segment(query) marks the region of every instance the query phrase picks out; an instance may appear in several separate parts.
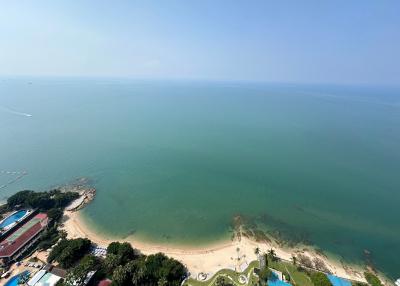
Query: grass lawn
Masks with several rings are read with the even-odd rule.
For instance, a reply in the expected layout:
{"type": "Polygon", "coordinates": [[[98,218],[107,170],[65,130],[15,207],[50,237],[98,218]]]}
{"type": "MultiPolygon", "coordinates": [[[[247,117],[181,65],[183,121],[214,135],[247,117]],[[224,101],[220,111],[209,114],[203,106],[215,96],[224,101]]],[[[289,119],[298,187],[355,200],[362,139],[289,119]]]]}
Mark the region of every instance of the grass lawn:
{"type": "Polygon", "coordinates": [[[275,269],[284,273],[284,272],[288,272],[291,278],[290,284],[297,286],[314,286],[311,280],[308,275],[304,272],[297,270],[296,266],[289,262],[281,261],[271,261],[269,258],[268,266],[271,268],[275,269]]]}
{"type": "Polygon", "coordinates": [[[223,269],[219,271],[211,278],[206,281],[198,281],[194,279],[190,278],[186,281],[185,286],[214,286],[216,281],[219,276],[223,276],[229,279],[234,285],[241,286],[249,286],[256,285],[257,279],[256,281],[256,277],[253,274],[253,269],[259,265],[258,261],[254,261],[249,264],[249,265],[246,269],[246,270],[241,273],[238,273],[232,270],[228,269],[223,269]],[[246,284],[240,284],[239,281],[239,277],[241,274],[245,275],[248,279],[249,282],[246,284]]]}
{"type": "MultiPolygon", "coordinates": [[[[253,261],[243,273],[238,273],[232,270],[228,269],[223,269],[219,271],[211,278],[203,282],[191,278],[183,285],[188,286],[215,286],[215,283],[218,277],[221,276],[227,277],[234,285],[239,286],[247,286],[258,285],[257,282],[258,282],[257,277],[253,275],[253,269],[259,266],[258,261],[253,261]],[[243,274],[248,278],[248,282],[246,285],[240,284],[238,279],[241,274],[243,274]]],[[[290,284],[297,286],[314,286],[311,280],[308,275],[304,272],[297,270],[296,266],[289,262],[281,261],[271,261],[269,258],[268,265],[269,267],[275,269],[284,273],[288,272],[291,278],[290,284]]]]}

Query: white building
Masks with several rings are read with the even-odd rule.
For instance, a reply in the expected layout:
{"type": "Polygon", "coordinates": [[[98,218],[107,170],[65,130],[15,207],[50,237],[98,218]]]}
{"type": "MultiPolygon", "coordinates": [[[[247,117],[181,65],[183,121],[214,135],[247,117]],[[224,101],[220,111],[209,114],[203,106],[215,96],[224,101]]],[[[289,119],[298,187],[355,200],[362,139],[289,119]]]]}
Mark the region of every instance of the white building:
{"type": "Polygon", "coordinates": [[[59,280],[60,280],[65,277],[66,272],[65,271],[61,269],[55,268],[51,265],[46,265],[43,269],[38,271],[27,283],[28,286],[55,286],[59,280]]]}

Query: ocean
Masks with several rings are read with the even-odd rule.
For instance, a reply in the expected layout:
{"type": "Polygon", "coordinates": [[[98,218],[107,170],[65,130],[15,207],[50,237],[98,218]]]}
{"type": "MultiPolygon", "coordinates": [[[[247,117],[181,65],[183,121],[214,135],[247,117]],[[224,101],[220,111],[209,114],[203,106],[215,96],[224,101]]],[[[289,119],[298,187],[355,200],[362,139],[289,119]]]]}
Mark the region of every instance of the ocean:
{"type": "Polygon", "coordinates": [[[114,79],[52,78],[1,78],[0,83],[0,201],[21,189],[45,190],[81,177],[90,178],[97,190],[96,198],[83,212],[85,218],[98,232],[124,238],[132,234],[143,240],[159,243],[201,245],[231,237],[233,218],[240,217],[249,225],[292,243],[308,243],[348,262],[363,263],[368,261],[394,279],[400,274],[400,89],[393,87],[277,84],[232,82],[161,81],[114,79]]]}

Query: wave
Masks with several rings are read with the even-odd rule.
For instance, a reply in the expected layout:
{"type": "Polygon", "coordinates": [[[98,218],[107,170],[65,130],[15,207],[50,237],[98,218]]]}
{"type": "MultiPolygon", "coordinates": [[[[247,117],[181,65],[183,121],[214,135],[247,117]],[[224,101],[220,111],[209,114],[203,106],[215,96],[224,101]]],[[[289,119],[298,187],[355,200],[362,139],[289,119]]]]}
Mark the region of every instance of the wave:
{"type": "Polygon", "coordinates": [[[0,106],[0,109],[6,112],[17,115],[22,116],[28,117],[32,117],[33,115],[31,114],[17,111],[3,106],[0,106]]]}

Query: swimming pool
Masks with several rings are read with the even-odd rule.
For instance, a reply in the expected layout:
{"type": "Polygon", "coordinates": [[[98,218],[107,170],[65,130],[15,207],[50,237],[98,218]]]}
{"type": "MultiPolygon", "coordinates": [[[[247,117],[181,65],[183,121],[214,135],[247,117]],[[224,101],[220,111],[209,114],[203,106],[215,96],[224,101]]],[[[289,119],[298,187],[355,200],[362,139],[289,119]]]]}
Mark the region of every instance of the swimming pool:
{"type": "Polygon", "coordinates": [[[329,279],[333,286],[351,286],[351,282],[345,279],[332,275],[327,275],[329,279]]]}
{"type": "Polygon", "coordinates": [[[0,224],[0,228],[4,228],[8,226],[25,216],[28,211],[26,210],[21,210],[12,214],[3,220],[0,224]]]}
{"type": "Polygon", "coordinates": [[[292,285],[279,279],[276,273],[272,272],[271,276],[272,277],[268,278],[268,286],[292,286],[292,285]]]}
{"type": "Polygon", "coordinates": [[[4,286],[17,286],[20,279],[20,277],[24,276],[28,276],[29,275],[29,271],[25,271],[19,274],[14,276],[8,280],[4,286]]]}

